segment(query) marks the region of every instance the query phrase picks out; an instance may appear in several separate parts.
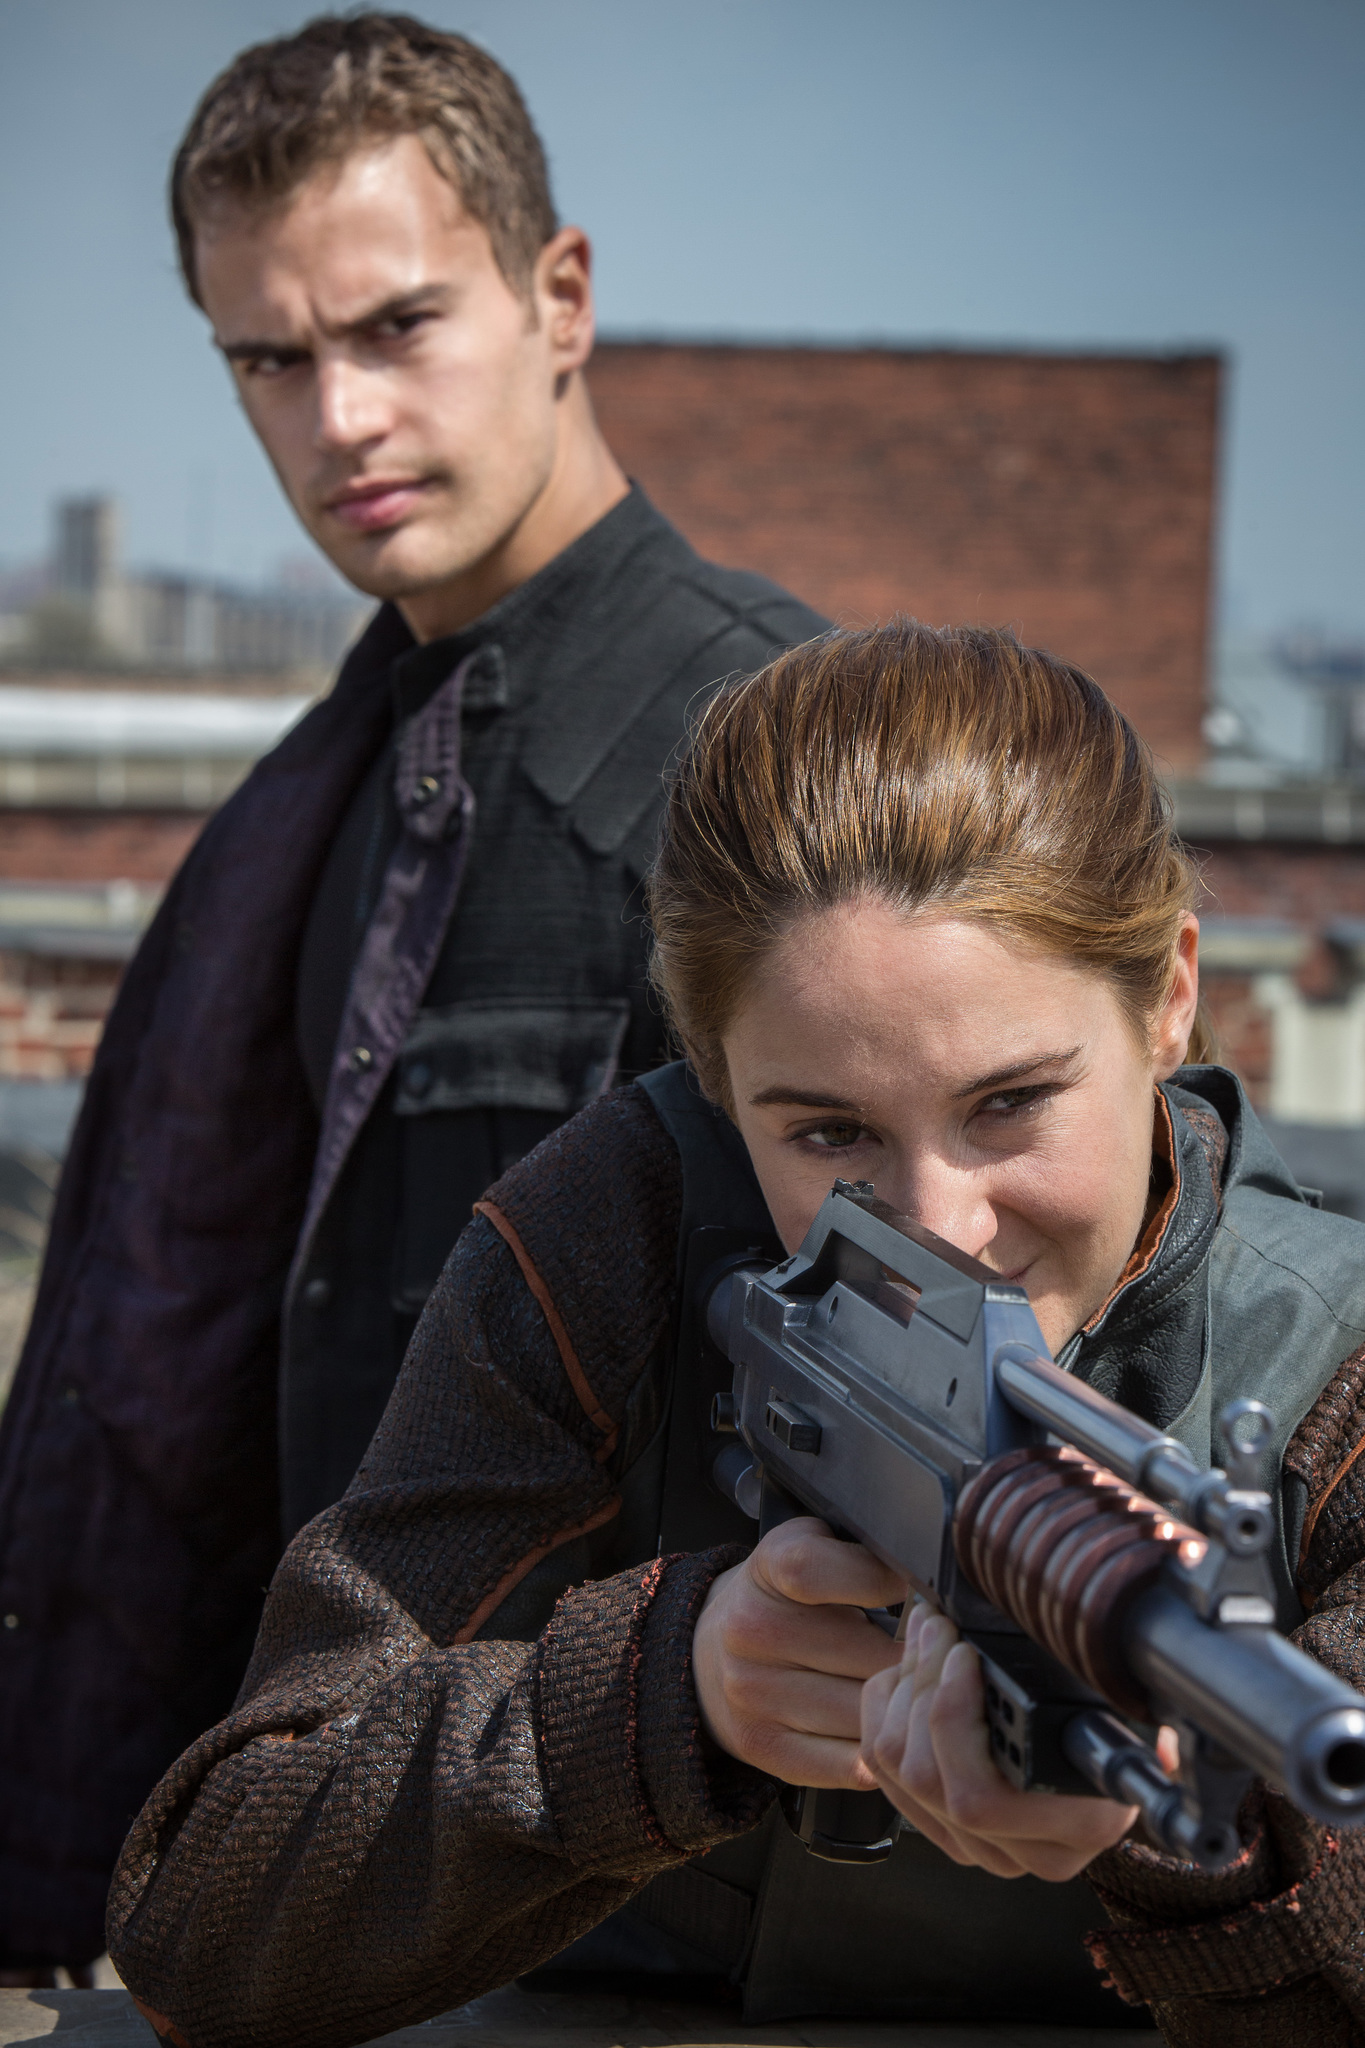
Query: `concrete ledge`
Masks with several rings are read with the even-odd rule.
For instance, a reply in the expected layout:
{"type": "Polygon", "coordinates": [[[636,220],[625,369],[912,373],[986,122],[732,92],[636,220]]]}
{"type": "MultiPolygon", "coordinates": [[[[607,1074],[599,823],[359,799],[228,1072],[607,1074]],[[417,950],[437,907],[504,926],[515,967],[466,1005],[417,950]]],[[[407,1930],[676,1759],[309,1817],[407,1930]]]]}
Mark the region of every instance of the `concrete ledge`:
{"type": "Polygon", "coordinates": [[[1232,841],[1282,841],[1336,845],[1365,843],[1365,785],[1309,782],[1254,788],[1227,786],[1199,780],[1176,779],[1168,785],[1173,802],[1176,828],[1182,838],[1195,844],[1232,841]]]}
{"type": "MultiPolygon", "coordinates": [[[[511,1985],[443,2018],[382,2037],[382,2048],[723,2048],[723,2044],[753,2044],[753,2048],[1113,2048],[1125,2041],[1160,2048],[1156,2031],[1126,2032],[1024,2025],[922,2024],[813,2020],[746,2028],[732,2009],[602,1994],[532,1993],[511,1985]]],[[[0,2048],[22,2048],[54,2037],[65,2048],[156,2048],[156,2037],[124,1991],[0,1991],[0,2048]]]]}

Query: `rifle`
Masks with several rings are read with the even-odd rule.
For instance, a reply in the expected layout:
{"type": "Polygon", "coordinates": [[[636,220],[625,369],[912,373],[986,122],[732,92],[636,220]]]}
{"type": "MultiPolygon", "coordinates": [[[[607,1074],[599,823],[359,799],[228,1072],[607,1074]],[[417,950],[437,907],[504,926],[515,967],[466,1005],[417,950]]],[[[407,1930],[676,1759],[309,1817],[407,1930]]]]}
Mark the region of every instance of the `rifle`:
{"type": "MultiPolygon", "coordinates": [[[[1202,1470],[1181,1444],[1070,1376],[1052,1361],[1024,1291],[877,1200],[871,1183],[836,1181],[797,1254],[769,1270],[731,1257],[702,1282],[708,1335],[733,1366],[733,1393],[716,1395],[711,1426],[724,1441],[713,1466],[714,1483],[765,1531],[790,1516],[811,1512],[864,1545],[955,1623],[980,1654],[993,1759],[1013,1785],[1103,1796],[1138,1808],[1153,1841],[1211,1871],[1238,1855],[1237,1808],[1256,1774],[1318,1820],[1338,1826],[1365,1822],[1365,1698],[1278,1634],[1268,1551],[1276,1530],[1271,1502],[1255,1474],[1274,1422],[1260,1402],[1232,1401],[1220,1419],[1228,1469],[1202,1470]],[[1179,1735],[1179,1773],[1168,1777],[1152,1743],[1162,1723],[1179,1735]]],[[[865,1863],[888,1855],[901,1819],[881,1794],[785,1788],[786,1816],[813,1854],[865,1863]]]]}

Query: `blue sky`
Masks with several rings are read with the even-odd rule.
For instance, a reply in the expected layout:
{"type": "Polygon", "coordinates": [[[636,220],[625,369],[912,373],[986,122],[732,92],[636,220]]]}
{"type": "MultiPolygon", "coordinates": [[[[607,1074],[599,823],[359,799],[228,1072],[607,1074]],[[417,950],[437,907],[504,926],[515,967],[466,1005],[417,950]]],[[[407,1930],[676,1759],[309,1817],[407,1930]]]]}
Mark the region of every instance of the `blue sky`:
{"type": "MultiPolygon", "coordinates": [[[[548,145],[561,213],[586,225],[596,242],[602,327],[613,334],[1082,347],[1218,345],[1229,352],[1221,569],[1226,616],[1255,631],[1308,623],[1365,635],[1365,4],[1357,0],[658,0],[418,0],[417,12],[483,40],[519,77],[548,145]]],[[[0,0],[0,314],[8,488],[0,496],[0,560],[39,553],[56,493],[111,487],[124,499],[130,557],[251,578],[305,549],[175,277],[163,203],[165,165],[199,90],[240,45],[298,24],[315,9],[286,0],[0,0]]]]}

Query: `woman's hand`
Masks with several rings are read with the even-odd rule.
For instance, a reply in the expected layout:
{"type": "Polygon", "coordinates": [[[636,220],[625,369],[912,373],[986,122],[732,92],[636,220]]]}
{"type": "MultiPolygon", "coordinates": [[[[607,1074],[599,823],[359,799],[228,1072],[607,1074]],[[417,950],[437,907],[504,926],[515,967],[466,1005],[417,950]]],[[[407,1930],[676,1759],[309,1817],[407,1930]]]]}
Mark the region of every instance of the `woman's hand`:
{"type": "Polygon", "coordinates": [[[976,1865],[1000,1877],[1031,1875],[1058,1882],[1071,1878],[1130,1829],[1137,1811],[1103,1799],[1015,1789],[992,1761],[978,1656],[947,1618],[920,1604],[910,1614],[900,1668],[882,1670],[864,1686],[862,1698],[862,1756],[872,1778],[916,1827],[957,1863],[976,1865]]]}
{"type": "Polygon", "coordinates": [[[860,1702],[865,1680],[899,1662],[899,1647],[859,1610],[903,1601],[907,1588],[861,1545],[835,1539],[822,1521],[800,1516],[768,1532],[745,1562],[716,1578],[698,1618],[693,1639],[694,1684],[704,1727],[712,1739],[731,1755],[791,1784],[875,1790],[873,1778],[859,1757],[860,1702]]]}

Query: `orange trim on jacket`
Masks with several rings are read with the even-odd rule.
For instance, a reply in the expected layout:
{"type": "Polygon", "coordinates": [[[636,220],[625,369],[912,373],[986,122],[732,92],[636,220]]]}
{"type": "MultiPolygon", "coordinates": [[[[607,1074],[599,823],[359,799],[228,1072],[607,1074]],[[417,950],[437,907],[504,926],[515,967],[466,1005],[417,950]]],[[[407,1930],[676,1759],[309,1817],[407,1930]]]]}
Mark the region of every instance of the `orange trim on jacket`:
{"type": "Polygon", "coordinates": [[[455,1643],[471,1643],[482,1625],[529,1572],[541,1559],[566,1543],[603,1525],[615,1517],[622,1505],[620,1494],[614,1496],[586,1520],[562,1531],[529,1552],[501,1578],[475,1609],[470,1619],[454,1636],[455,1643]]]}
{"type": "Polygon", "coordinates": [[[474,1204],[474,1213],[485,1216],[509,1246],[533,1295],[541,1309],[561,1357],[568,1378],[582,1409],[605,1439],[595,1455],[600,1463],[615,1450],[619,1430],[602,1406],[586,1377],[567,1329],[545,1282],[538,1272],[513,1224],[496,1204],[485,1199],[474,1204]]]}

